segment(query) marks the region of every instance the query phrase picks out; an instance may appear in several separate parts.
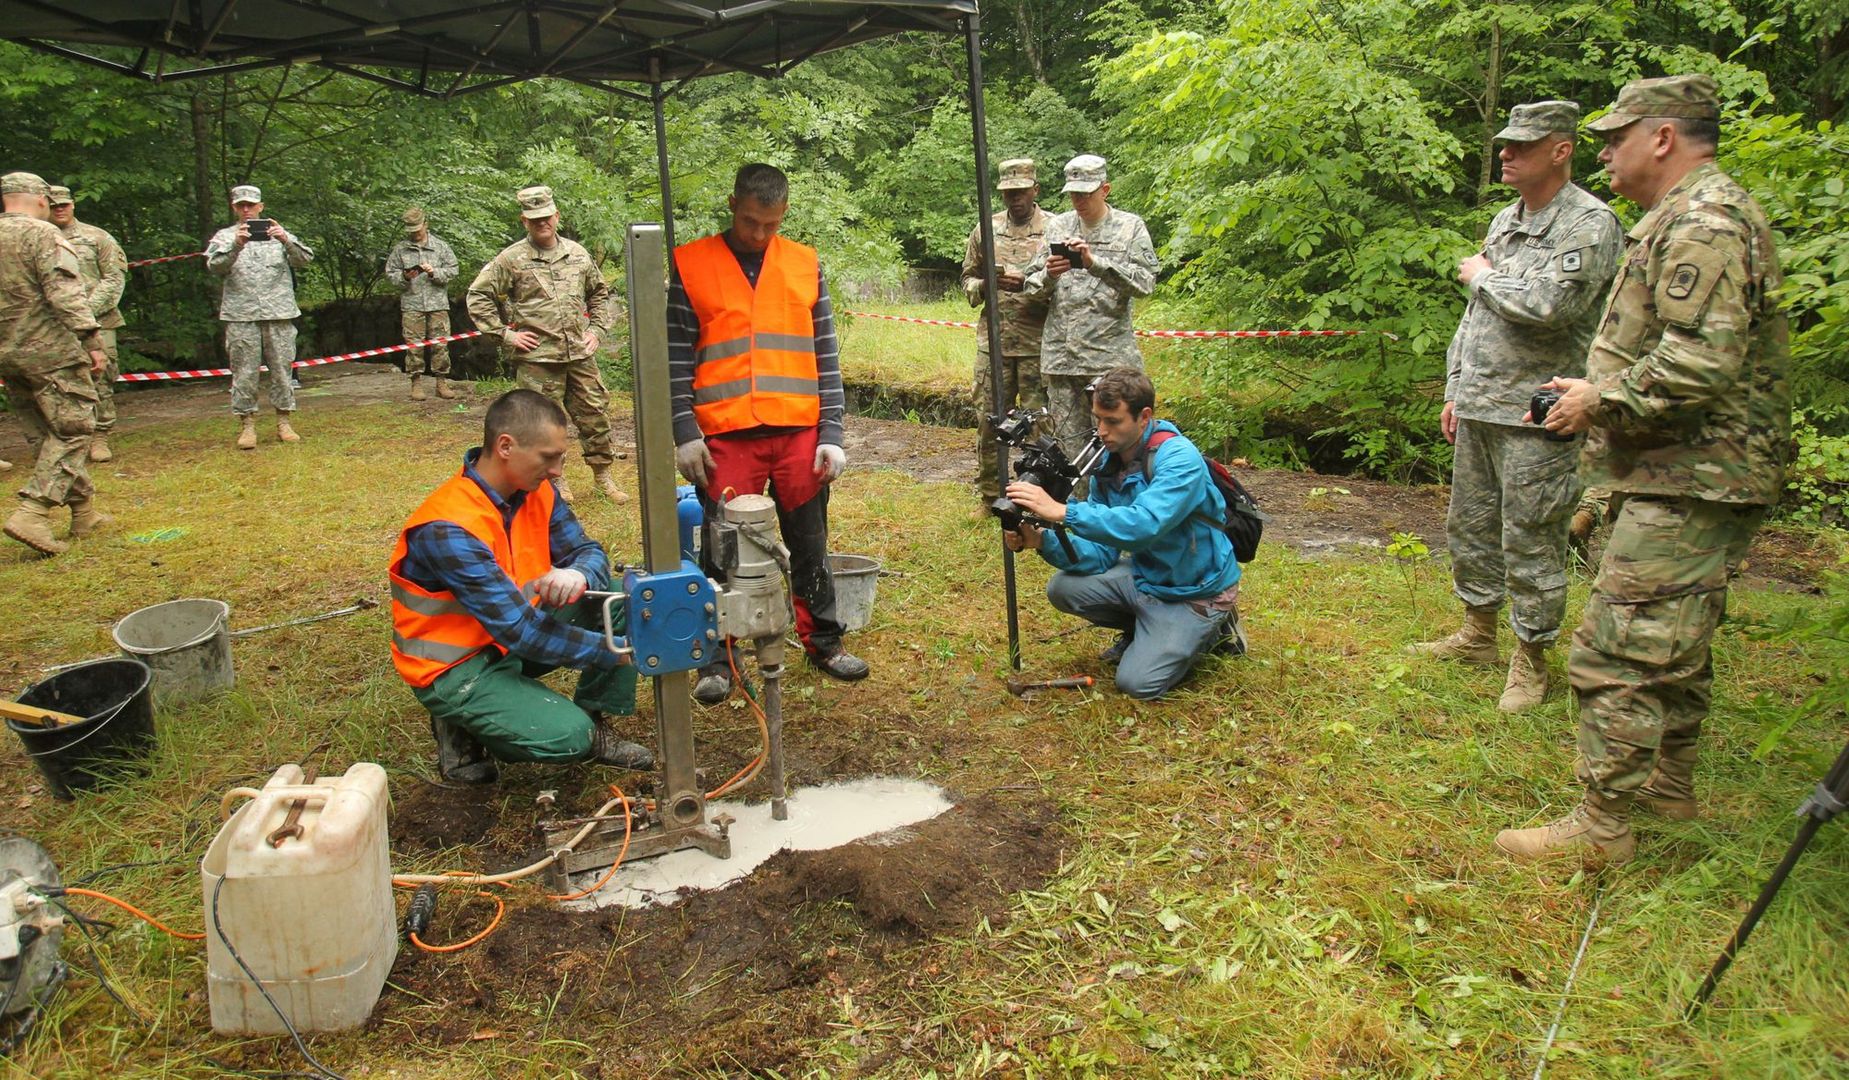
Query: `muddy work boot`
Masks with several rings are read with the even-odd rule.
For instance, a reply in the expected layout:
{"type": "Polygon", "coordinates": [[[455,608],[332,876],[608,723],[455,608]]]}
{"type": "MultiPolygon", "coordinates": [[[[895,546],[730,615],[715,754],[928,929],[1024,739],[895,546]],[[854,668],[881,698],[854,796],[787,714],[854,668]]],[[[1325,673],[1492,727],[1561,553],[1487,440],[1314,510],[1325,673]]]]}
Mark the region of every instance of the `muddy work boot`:
{"type": "Polygon", "coordinates": [[[1451,635],[1437,640],[1409,645],[1405,651],[1409,654],[1488,665],[1500,664],[1500,657],[1497,642],[1497,607],[1466,607],[1463,626],[1451,635]]]}
{"type": "Polygon", "coordinates": [[[113,454],[108,444],[106,436],[100,434],[93,438],[88,454],[90,462],[99,463],[110,462],[113,458],[113,454]]]}
{"type": "Polygon", "coordinates": [[[52,505],[36,498],[22,496],[19,506],[8,518],[4,526],[5,535],[31,548],[42,555],[53,556],[69,551],[69,545],[55,537],[49,514],[52,505]]]}
{"type": "Polygon", "coordinates": [[[1578,855],[1588,863],[1617,865],[1629,861],[1635,854],[1636,843],[1629,824],[1631,795],[1607,800],[1588,791],[1583,802],[1570,815],[1536,828],[1500,831],[1494,842],[1500,850],[1519,861],[1528,862],[1561,855],[1578,855]]]}
{"type": "Polygon", "coordinates": [[[1700,815],[1693,784],[1693,774],[1697,758],[1697,747],[1693,739],[1673,744],[1666,736],[1652,771],[1636,795],[1636,808],[1673,820],[1682,821],[1694,819],[1700,815]]]}
{"type": "Polygon", "coordinates": [[[715,705],[726,701],[731,695],[733,688],[732,672],[743,668],[735,645],[729,637],[725,647],[731,658],[729,664],[725,658],[727,653],[718,654],[715,662],[703,666],[698,670],[692,694],[695,701],[703,705],[715,705]]]}
{"type": "Polygon", "coordinates": [[[1124,630],[1117,635],[1112,644],[1098,653],[1098,659],[1101,663],[1110,664],[1119,664],[1134,638],[1134,632],[1130,630],[1124,630]]]}
{"type": "Polygon", "coordinates": [[[257,434],[255,416],[245,416],[240,419],[241,426],[236,441],[237,448],[241,450],[254,450],[257,444],[257,434]]]}
{"type": "Polygon", "coordinates": [[[410,400],[419,402],[427,400],[428,396],[422,388],[421,383],[421,376],[414,374],[411,378],[410,400]]]}
{"type": "Polygon", "coordinates": [[[870,673],[870,666],[863,660],[850,654],[843,647],[837,646],[830,650],[805,650],[805,656],[810,666],[839,681],[852,682],[865,679],[870,673]]]}
{"type": "Polygon", "coordinates": [[[1549,687],[1549,680],[1545,644],[1519,642],[1512,656],[1503,692],[1498,702],[1498,710],[1507,713],[1520,713],[1541,704],[1545,698],[1549,687]]]}
{"type": "Polygon", "coordinates": [[[279,440],[285,443],[295,443],[301,441],[301,437],[292,427],[290,420],[291,413],[278,413],[277,431],[279,440]]]}
{"type": "Polygon", "coordinates": [[[656,760],[653,752],[637,743],[622,739],[603,717],[593,714],[592,740],[588,760],[598,763],[635,771],[647,771],[655,768],[656,760]]]}
{"type": "Polygon", "coordinates": [[[113,518],[96,510],[92,499],[84,499],[80,501],[75,500],[69,503],[72,514],[70,529],[70,536],[74,539],[84,539],[101,531],[114,523],[113,518]]]}
{"type": "Polygon", "coordinates": [[[441,376],[433,377],[436,395],[440,399],[451,400],[457,398],[457,394],[451,386],[450,380],[441,376]]]}
{"type": "Polygon", "coordinates": [[[457,784],[478,785],[494,783],[498,778],[498,766],[482,746],[470,734],[442,719],[432,716],[431,729],[437,745],[439,773],[444,780],[457,784]]]}
{"type": "Polygon", "coordinates": [[[601,468],[593,468],[594,485],[604,495],[620,505],[628,501],[628,495],[621,490],[611,473],[609,467],[605,466],[601,468]]]}

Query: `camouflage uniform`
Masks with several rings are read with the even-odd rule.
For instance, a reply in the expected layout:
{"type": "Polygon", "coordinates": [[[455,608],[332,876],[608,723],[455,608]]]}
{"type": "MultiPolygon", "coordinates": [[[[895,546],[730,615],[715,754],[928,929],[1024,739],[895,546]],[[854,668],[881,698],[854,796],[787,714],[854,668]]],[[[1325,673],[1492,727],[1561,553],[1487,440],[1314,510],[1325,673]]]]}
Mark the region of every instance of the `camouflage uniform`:
{"type": "Polygon", "coordinates": [[[608,397],[596,356],[586,345],[592,331],[603,342],[614,332],[615,308],[607,284],[585,248],[561,235],[552,249],[539,250],[527,238],[512,244],[485,265],[468,289],[467,304],[472,321],[485,335],[502,338],[516,363],[516,384],[562,402],[578,432],[585,462],[595,471],[608,469],[614,459],[608,414],[608,397]],[[511,337],[516,328],[539,334],[539,344],[529,352],[512,352],[511,337]]]}
{"type": "MultiPolygon", "coordinates": [[[[999,465],[996,441],[984,418],[1016,408],[1037,409],[1047,402],[1040,369],[1041,337],[1047,313],[1046,296],[1030,297],[1023,291],[998,291],[1002,355],[1003,399],[999,409],[994,400],[988,331],[989,310],[984,307],[977,331],[977,354],[974,383],[981,434],[978,439],[978,487],[986,500],[1000,496],[999,465]]],[[[992,216],[997,273],[1024,273],[1041,247],[1052,216],[1036,205],[1027,224],[1014,225],[1005,209],[992,216]]],[[[962,289],[972,307],[984,305],[985,275],[980,226],[971,232],[961,270],[962,289]]],[[[1033,163],[1025,158],[1002,162],[999,190],[1034,186],[1033,163]]]]}
{"type": "Polygon", "coordinates": [[[260,365],[268,368],[266,383],[271,406],[279,413],[290,414],[297,408],[291,382],[292,364],[296,357],[296,329],[292,320],[301,314],[295,298],[293,270],[310,264],[314,252],[292,234],[288,244],[278,240],[252,241],[240,248],[236,244],[237,224],[218,230],[206,247],[207,269],[225,279],[218,317],[226,324],[226,349],[232,366],[232,409],[239,417],[253,416],[258,410],[256,395],[260,365]]]}
{"type": "MultiPolygon", "coordinates": [[[[0,373],[36,458],[33,471],[19,493],[22,499],[41,508],[87,502],[93,491],[86,456],[95,426],[96,392],[87,351],[103,349],[101,329],[85,294],[77,254],[56,226],[23,213],[0,213],[0,373]]],[[[6,176],[6,192],[29,191],[27,181],[37,181],[36,193],[45,194],[47,187],[29,173],[6,176]]]]}
{"type": "MultiPolygon", "coordinates": [[[[102,328],[102,338],[108,359],[108,366],[94,377],[97,400],[95,435],[106,436],[113,430],[117,417],[113,396],[113,383],[118,375],[117,331],[126,324],[118,305],[125,289],[127,261],[123,250],[110,233],[99,227],[74,220],[61,231],[78,255],[79,267],[91,310],[102,328]]],[[[53,187],[53,203],[71,198],[68,188],[53,187]]]]}
{"type": "MultiPolygon", "coordinates": [[[[1614,273],[1622,236],[1616,216],[1598,199],[1570,182],[1543,209],[1527,214],[1519,197],[1494,217],[1481,249],[1493,267],[1471,278],[1469,303],[1448,350],[1446,400],[1453,403],[1458,423],[1447,531],[1456,595],[1470,608],[1495,608],[1512,595],[1510,621],[1519,640],[1541,645],[1556,639],[1565,610],[1567,525],[1579,497],[1579,442],[1550,441],[1541,428],[1521,423],[1535,389],[1556,376],[1580,377],[1597,320],[1597,307],[1614,273]]],[[[1577,129],[1577,106],[1564,101],[1517,106],[1500,137],[1527,141],[1577,129]]]]}
{"type": "MultiPolygon", "coordinates": [[[[1048,297],[1048,310],[1042,340],[1041,365],[1053,427],[1069,457],[1078,455],[1091,431],[1090,400],[1084,389],[1093,378],[1119,365],[1142,368],[1142,359],[1132,323],[1132,299],[1152,293],[1159,264],[1148,229],[1137,215],[1112,207],[1096,226],[1086,226],[1074,210],[1055,215],[1045,230],[1048,243],[1079,237],[1089,243],[1095,265],[1089,270],[1077,265],[1058,278],[1049,278],[1044,267],[1051,250],[1043,244],[1030,267],[1025,290],[1027,297],[1048,297]]],[[[1104,159],[1084,154],[1066,165],[1066,191],[1094,191],[1107,179],[1104,159]]]]}
{"type": "MultiPolygon", "coordinates": [[[[415,208],[404,215],[408,234],[424,228],[425,239],[420,242],[407,236],[396,244],[386,259],[385,276],[392,286],[401,291],[401,330],[407,343],[447,336],[451,333],[450,304],[446,286],[459,272],[459,263],[450,245],[424,227],[423,215],[415,208]],[[430,273],[419,273],[407,279],[404,271],[426,264],[432,268],[430,273]]],[[[414,377],[425,374],[425,361],[420,352],[428,356],[428,373],[440,379],[448,377],[451,365],[448,344],[437,344],[407,353],[404,371],[414,377]]]]}

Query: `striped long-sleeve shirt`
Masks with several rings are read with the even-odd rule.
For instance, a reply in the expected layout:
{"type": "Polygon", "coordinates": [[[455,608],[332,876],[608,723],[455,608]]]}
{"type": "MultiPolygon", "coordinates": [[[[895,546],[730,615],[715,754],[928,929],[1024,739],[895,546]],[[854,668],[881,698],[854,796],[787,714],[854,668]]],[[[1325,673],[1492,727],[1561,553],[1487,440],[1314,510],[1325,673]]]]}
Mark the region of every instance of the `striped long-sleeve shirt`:
{"type": "MultiPolygon", "coordinates": [[[[671,267],[667,301],[667,316],[674,440],[679,445],[704,437],[693,411],[695,350],[701,327],[676,270],[671,267]]],[[[819,393],[818,444],[843,446],[843,419],[846,407],[839,360],[839,350],[825,274],[818,262],[818,297],[812,311],[819,393]]],[[[754,289],[763,264],[763,253],[742,252],[733,246],[727,233],[727,244],[754,289]]],[[[788,428],[762,427],[731,434],[747,437],[772,434],[788,428]]]]}

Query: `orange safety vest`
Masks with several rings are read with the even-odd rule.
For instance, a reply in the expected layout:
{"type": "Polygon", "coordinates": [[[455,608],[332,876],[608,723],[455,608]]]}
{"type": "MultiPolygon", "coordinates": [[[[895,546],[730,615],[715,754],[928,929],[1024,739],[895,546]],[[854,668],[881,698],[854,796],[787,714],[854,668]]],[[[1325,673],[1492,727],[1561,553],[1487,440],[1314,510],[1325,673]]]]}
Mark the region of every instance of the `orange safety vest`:
{"type": "Polygon", "coordinates": [[[715,235],[677,247],[674,254],[680,280],[701,327],[695,351],[693,412],[702,431],[709,436],[761,426],[811,427],[819,422],[819,383],[815,350],[813,309],[819,297],[819,259],[814,249],[777,236],[772,238],[754,289],[721,235],[715,235]]]}
{"type": "Polygon", "coordinates": [[[492,550],[496,563],[532,602],[538,602],[530,583],[550,571],[550,524],[556,492],[548,482],[529,494],[514,515],[510,527],[503,527],[502,514],[479,484],[460,471],[428,497],[408,518],[400,533],[388,567],[393,619],[392,657],[399,674],[414,687],[428,687],[440,674],[495,642],[485,628],[460,605],[452,591],[429,591],[406,578],[401,571],[408,549],[407,535],[413,528],[435,521],[446,521],[461,527],[492,550]]]}

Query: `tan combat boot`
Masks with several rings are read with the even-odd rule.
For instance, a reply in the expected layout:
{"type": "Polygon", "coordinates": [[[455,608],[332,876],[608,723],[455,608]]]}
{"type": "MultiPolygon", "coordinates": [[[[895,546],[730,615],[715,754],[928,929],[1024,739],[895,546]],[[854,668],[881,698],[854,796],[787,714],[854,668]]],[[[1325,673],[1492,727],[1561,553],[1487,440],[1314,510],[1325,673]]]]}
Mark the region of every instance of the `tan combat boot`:
{"type": "Polygon", "coordinates": [[[1618,865],[1634,857],[1636,845],[1629,823],[1632,796],[1628,794],[1609,800],[1588,790],[1582,803],[1566,817],[1536,828],[1500,831],[1494,842],[1500,850],[1519,861],[1529,862],[1558,855],[1576,854],[1589,863],[1618,865]]]}
{"type": "Polygon", "coordinates": [[[1517,647],[1512,655],[1504,690],[1498,702],[1498,710],[1507,713],[1520,713],[1541,704],[1545,698],[1549,687],[1545,644],[1518,641],[1517,647]]]}
{"type": "Polygon", "coordinates": [[[301,436],[295,432],[291,425],[290,419],[291,413],[278,413],[278,438],[285,443],[295,443],[301,441],[301,436]]]}
{"type": "Polygon", "coordinates": [[[410,400],[419,402],[427,400],[427,396],[421,386],[421,375],[411,375],[411,381],[410,400]]]}
{"type": "Polygon", "coordinates": [[[557,492],[558,498],[568,504],[574,503],[574,496],[564,476],[562,475],[554,481],[557,492]]]}
{"type": "Polygon", "coordinates": [[[109,446],[105,435],[98,434],[94,436],[88,453],[89,461],[99,463],[108,462],[113,459],[113,454],[109,446]]]}
{"type": "Polygon", "coordinates": [[[97,511],[91,498],[78,501],[74,500],[68,504],[72,512],[70,535],[73,539],[83,539],[91,536],[113,524],[114,520],[111,516],[97,511]]]}
{"type": "Polygon", "coordinates": [[[1685,821],[1694,819],[1700,815],[1693,784],[1693,776],[1698,750],[1693,738],[1672,743],[1670,737],[1666,737],[1651,773],[1637,793],[1636,804],[1638,808],[1672,820],[1685,821]]]}
{"type": "Polygon", "coordinates": [[[9,517],[4,526],[5,535],[24,544],[43,555],[54,556],[69,550],[69,545],[55,538],[49,514],[51,504],[35,498],[22,496],[19,506],[9,517]]]}
{"type": "Polygon", "coordinates": [[[241,450],[254,450],[257,444],[257,434],[254,415],[249,415],[241,418],[241,429],[236,441],[237,448],[241,450]]]}
{"type": "Polygon", "coordinates": [[[441,399],[455,399],[458,395],[452,387],[449,378],[438,376],[434,378],[437,397],[441,399]]]}
{"type": "Polygon", "coordinates": [[[0,472],[8,471],[13,467],[13,463],[4,459],[0,459],[0,472]]]}
{"type": "Polygon", "coordinates": [[[1497,644],[1497,607],[1466,607],[1464,624],[1459,630],[1442,639],[1410,645],[1406,650],[1410,655],[1421,655],[1487,665],[1500,664],[1500,656],[1497,644]]]}
{"type": "Polygon", "coordinates": [[[600,468],[593,468],[593,476],[596,487],[606,496],[621,505],[629,500],[627,494],[620,490],[615,479],[611,474],[608,466],[600,468]]]}

